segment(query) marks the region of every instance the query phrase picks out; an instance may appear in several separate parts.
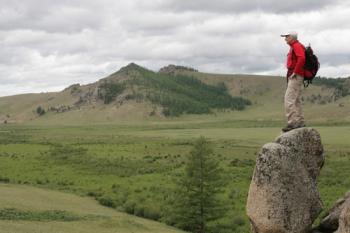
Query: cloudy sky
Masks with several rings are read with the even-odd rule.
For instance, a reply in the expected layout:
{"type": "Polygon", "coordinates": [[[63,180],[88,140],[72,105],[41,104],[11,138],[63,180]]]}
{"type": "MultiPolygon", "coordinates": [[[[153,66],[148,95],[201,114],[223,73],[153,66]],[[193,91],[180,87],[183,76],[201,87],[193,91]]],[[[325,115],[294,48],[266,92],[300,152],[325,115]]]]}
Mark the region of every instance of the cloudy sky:
{"type": "Polygon", "coordinates": [[[320,75],[330,77],[350,77],[350,2],[335,0],[296,0],[290,1],[266,0],[114,0],[0,0],[0,96],[32,92],[58,91],[74,83],[87,84],[98,80],[132,62],[156,71],[167,64],[174,64],[190,66],[203,72],[220,73],[235,73],[285,75],[284,64],[288,47],[279,35],[284,32],[294,30],[299,33],[299,40],[305,44],[311,43],[321,62],[320,75]]]}

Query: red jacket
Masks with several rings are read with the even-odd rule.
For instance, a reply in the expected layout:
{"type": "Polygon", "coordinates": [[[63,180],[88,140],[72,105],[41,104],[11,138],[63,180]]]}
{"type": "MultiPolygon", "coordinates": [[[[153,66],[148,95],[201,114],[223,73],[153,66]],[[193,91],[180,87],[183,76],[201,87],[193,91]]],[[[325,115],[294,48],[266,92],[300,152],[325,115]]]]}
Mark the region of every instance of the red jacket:
{"type": "Polygon", "coordinates": [[[287,66],[288,72],[287,76],[289,77],[290,75],[294,73],[304,77],[305,75],[305,71],[303,67],[304,67],[305,63],[305,48],[297,39],[290,44],[290,49],[287,58],[287,66]]]}

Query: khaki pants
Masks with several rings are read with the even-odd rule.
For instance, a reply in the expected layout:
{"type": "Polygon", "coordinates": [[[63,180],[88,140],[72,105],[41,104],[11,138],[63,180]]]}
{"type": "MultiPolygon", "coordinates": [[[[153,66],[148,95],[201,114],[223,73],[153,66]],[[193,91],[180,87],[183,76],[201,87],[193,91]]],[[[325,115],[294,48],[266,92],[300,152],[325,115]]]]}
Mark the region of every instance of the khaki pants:
{"type": "Polygon", "coordinates": [[[301,95],[303,83],[303,79],[305,79],[301,76],[298,75],[294,78],[288,78],[288,84],[284,99],[285,111],[286,116],[288,125],[298,126],[304,124],[304,118],[302,110],[301,101],[301,95]]]}

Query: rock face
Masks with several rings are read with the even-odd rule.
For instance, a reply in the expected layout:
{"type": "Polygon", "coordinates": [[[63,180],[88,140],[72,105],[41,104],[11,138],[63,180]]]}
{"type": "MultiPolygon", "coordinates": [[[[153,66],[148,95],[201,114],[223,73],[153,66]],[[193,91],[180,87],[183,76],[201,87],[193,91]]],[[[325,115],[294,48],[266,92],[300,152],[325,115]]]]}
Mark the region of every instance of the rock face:
{"type": "Polygon", "coordinates": [[[178,72],[185,71],[197,72],[199,71],[190,67],[180,66],[170,64],[170,65],[164,67],[159,70],[159,73],[162,73],[172,75],[176,75],[178,72]]]}
{"type": "MultiPolygon", "coordinates": [[[[342,212],[346,205],[350,205],[350,191],[344,196],[346,197],[341,198],[338,200],[336,202],[326,213],[326,217],[324,217],[317,228],[320,232],[333,232],[337,230],[339,226],[339,219],[342,212]]],[[[350,222],[350,218],[348,221],[350,222]]]]}
{"type": "Polygon", "coordinates": [[[247,202],[247,213],[251,223],[252,232],[257,233],[303,233],[310,232],[312,224],[322,209],[322,202],[317,187],[316,179],[319,174],[324,162],[323,148],[319,133],[315,130],[311,128],[299,128],[283,134],[276,139],[274,143],[265,144],[262,148],[257,158],[256,165],[250,187],[247,202]]]}
{"type": "Polygon", "coordinates": [[[350,233],[350,198],[348,198],[344,204],[343,208],[340,215],[339,222],[339,227],[336,233],[350,233]]]}

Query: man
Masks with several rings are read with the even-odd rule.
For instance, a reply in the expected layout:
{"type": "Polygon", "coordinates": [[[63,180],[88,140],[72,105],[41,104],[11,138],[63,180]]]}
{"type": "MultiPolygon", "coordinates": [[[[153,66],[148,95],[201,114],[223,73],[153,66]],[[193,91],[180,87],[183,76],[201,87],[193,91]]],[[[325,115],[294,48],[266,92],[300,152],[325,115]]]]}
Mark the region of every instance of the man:
{"type": "Polygon", "coordinates": [[[284,99],[285,112],[287,120],[287,126],[282,129],[283,132],[287,132],[291,130],[296,128],[305,127],[304,118],[302,110],[301,101],[301,92],[303,84],[304,76],[305,52],[305,47],[299,42],[297,38],[298,36],[296,32],[291,32],[280,36],[285,38],[286,43],[290,46],[290,49],[287,58],[287,70],[288,68],[287,77],[287,83],[288,83],[284,99]]]}

